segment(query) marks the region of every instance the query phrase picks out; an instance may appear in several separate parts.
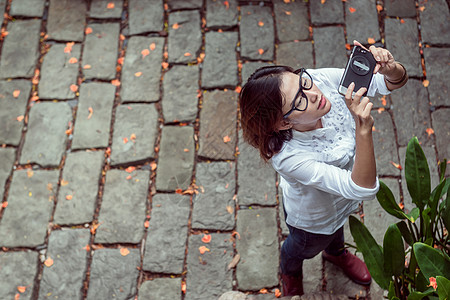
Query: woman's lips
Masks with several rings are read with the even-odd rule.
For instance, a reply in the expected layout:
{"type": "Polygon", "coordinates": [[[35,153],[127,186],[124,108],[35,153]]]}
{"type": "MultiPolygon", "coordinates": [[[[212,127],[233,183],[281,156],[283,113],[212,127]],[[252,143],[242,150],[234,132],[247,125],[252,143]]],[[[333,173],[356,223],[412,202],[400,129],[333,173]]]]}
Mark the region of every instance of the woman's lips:
{"type": "Polygon", "coordinates": [[[326,103],[326,100],[322,94],[318,107],[318,109],[320,109],[324,107],[326,103]]]}

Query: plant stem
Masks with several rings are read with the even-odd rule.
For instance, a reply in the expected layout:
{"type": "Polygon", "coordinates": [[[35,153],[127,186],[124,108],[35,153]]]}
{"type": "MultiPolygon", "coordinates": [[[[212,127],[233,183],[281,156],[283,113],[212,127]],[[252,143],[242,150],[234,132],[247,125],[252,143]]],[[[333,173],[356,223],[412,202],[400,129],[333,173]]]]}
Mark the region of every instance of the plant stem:
{"type": "Polygon", "coordinates": [[[413,223],[408,220],[407,222],[408,226],[413,238],[414,243],[418,241],[417,240],[416,236],[415,231],[412,226],[411,223],[413,224],[415,223],[413,223]]]}

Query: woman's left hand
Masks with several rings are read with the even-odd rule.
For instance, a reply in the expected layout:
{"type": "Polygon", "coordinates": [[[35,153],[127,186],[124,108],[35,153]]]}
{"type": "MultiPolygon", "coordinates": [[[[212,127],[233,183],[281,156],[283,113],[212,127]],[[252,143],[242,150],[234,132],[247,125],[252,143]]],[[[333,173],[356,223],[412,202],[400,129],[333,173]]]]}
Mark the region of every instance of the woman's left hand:
{"type": "Polygon", "coordinates": [[[354,41],[354,45],[360,46],[361,47],[371,52],[377,62],[377,63],[374,70],[374,74],[378,72],[379,72],[384,75],[391,74],[394,70],[396,67],[396,63],[394,58],[392,54],[387,50],[386,49],[373,46],[373,45],[368,48],[370,49],[366,49],[363,45],[356,41],[354,41]]]}

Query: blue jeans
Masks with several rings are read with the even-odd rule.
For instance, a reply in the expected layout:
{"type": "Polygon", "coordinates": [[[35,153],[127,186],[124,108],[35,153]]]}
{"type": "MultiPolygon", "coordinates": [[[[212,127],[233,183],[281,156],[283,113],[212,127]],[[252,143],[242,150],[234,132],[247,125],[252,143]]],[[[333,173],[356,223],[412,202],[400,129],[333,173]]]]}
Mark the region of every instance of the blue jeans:
{"type": "Polygon", "coordinates": [[[281,260],[280,265],[282,274],[298,277],[302,275],[302,268],[303,260],[313,258],[322,251],[325,250],[328,254],[337,256],[344,252],[344,235],[343,226],[333,234],[329,235],[309,233],[309,232],[293,227],[287,224],[290,233],[284,242],[281,249],[281,260]]]}

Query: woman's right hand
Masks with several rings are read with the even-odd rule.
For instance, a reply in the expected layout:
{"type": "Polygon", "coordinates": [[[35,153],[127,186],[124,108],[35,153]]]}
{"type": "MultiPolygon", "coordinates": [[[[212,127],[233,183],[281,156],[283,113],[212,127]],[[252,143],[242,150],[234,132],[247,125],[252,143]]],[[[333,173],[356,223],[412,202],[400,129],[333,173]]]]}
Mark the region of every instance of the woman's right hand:
{"type": "Polygon", "coordinates": [[[355,121],[356,125],[356,131],[360,133],[371,133],[374,122],[373,118],[371,115],[371,110],[373,106],[368,97],[363,97],[364,93],[368,90],[365,87],[361,88],[352,96],[355,85],[354,83],[351,83],[348,88],[345,96],[345,100],[346,104],[352,115],[355,121]]]}

